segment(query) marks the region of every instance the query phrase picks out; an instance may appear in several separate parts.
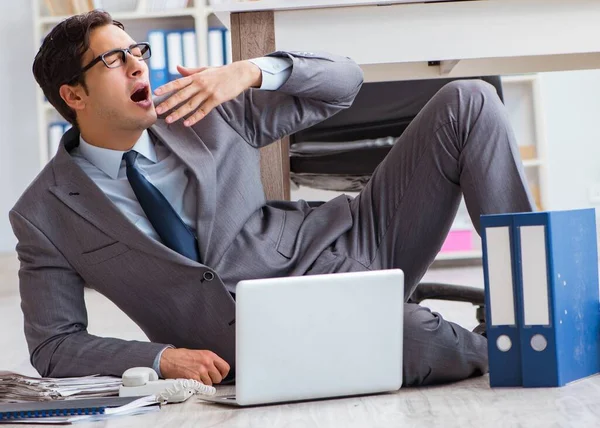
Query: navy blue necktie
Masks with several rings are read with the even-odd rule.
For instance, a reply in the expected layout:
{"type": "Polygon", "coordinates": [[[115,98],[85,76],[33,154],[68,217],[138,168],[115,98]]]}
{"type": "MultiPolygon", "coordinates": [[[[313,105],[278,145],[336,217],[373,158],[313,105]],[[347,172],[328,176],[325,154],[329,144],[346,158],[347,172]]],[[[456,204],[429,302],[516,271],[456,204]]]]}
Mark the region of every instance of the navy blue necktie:
{"type": "Polygon", "coordinates": [[[161,192],[151,183],[146,179],[135,164],[138,153],[132,150],[124,154],[124,158],[126,162],[126,174],[130,184],[144,212],[164,244],[173,250],[195,261],[200,261],[196,237],[173,208],[161,192]]]}

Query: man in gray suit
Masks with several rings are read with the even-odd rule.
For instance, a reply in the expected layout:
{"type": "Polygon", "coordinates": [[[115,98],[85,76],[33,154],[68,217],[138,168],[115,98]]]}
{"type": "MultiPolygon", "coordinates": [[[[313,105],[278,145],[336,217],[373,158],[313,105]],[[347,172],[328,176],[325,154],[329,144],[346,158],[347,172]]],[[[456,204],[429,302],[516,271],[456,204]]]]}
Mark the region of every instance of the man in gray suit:
{"type": "MultiPolygon", "coordinates": [[[[442,88],[407,129],[357,198],[340,196],[314,209],[303,201],[266,201],[260,181],[258,148],[317,123],[350,106],[362,83],[361,69],[349,59],[326,54],[282,52],[217,68],[194,70],[179,68],[183,77],[156,90],[159,100],[153,104],[149,88],[148,45],[136,42],[106,13],[97,11],[67,19],[55,27],[45,39],[34,61],[33,72],[50,103],[74,126],[64,135],[57,153],[10,211],[10,220],[18,241],[20,288],[26,335],[33,365],[42,375],[62,377],[96,373],[119,376],[131,366],[154,366],[163,377],[195,378],[209,385],[234,374],[235,286],[240,279],[398,268],[406,273],[406,300],[438,252],[451,225],[462,192],[476,228],[480,213],[531,211],[532,207],[514,137],[502,106],[491,86],[480,82],[456,82],[442,88]],[[109,298],[148,334],[149,343],[89,335],[83,289],[86,284],[109,298]]],[[[404,379],[407,386],[458,380],[487,371],[487,342],[484,336],[467,331],[418,305],[405,303],[404,379]]]]}

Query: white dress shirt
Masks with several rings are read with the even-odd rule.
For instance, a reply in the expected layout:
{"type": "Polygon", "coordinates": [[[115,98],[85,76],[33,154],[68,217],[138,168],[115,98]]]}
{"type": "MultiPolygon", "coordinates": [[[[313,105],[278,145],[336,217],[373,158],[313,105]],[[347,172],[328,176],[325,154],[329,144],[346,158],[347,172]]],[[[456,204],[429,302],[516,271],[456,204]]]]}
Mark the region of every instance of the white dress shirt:
{"type": "MultiPolygon", "coordinates": [[[[182,219],[194,233],[196,232],[197,204],[197,184],[187,176],[185,166],[174,153],[161,143],[154,144],[150,138],[148,131],[144,130],[140,138],[132,148],[141,155],[137,157],[136,164],[143,175],[149,181],[162,193],[182,219]]],[[[124,151],[115,150],[93,146],[80,137],[80,145],[71,151],[72,158],[128,219],[147,235],[156,240],[160,239],[137,200],[126,176],[126,166],[123,157],[124,151]]],[[[262,90],[277,90],[285,83],[291,74],[292,60],[288,58],[263,57],[249,60],[262,70],[262,90]]],[[[160,377],[160,358],[165,348],[156,356],[153,367],[160,377]]]]}

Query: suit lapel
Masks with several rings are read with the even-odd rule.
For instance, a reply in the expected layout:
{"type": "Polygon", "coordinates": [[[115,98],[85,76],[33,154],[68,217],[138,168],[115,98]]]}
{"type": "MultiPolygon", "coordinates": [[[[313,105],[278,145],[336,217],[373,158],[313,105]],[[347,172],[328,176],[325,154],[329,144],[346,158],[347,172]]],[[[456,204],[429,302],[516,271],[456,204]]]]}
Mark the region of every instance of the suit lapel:
{"type": "Polygon", "coordinates": [[[212,232],[212,224],[216,207],[216,169],[213,156],[199,136],[192,130],[178,123],[170,125],[159,119],[149,131],[162,141],[186,166],[193,174],[197,182],[196,232],[198,239],[201,260],[206,260],[212,232]]]}
{"type": "Polygon", "coordinates": [[[79,133],[75,128],[71,128],[63,137],[58,153],[52,162],[56,183],[50,190],[54,195],[72,210],[114,239],[122,242],[128,246],[135,248],[152,255],[188,265],[197,265],[197,263],[175,252],[144,234],[122,213],[73,160],[69,152],[73,148],[79,144],[79,133]]]}

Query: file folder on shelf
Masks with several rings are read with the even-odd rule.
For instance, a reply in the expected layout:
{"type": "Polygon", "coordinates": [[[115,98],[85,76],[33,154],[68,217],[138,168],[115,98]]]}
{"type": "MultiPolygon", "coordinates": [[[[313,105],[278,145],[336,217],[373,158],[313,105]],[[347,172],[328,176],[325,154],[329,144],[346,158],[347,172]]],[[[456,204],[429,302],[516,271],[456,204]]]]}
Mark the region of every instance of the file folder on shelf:
{"type": "Polygon", "coordinates": [[[168,31],[166,34],[167,58],[168,74],[168,79],[171,81],[179,78],[182,76],[177,69],[177,65],[183,65],[183,52],[182,31],[168,31]]]}
{"type": "Polygon", "coordinates": [[[148,40],[151,46],[151,50],[152,54],[148,62],[149,70],[150,84],[152,91],[169,82],[169,71],[167,65],[167,60],[166,37],[165,31],[161,30],[153,30],[148,32],[148,40]]]}
{"type": "Polygon", "coordinates": [[[517,279],[521,305],[520,329],[523,387],[556,387],[598,373],[600,369],[600,321],[597,242],[595,215],[595,209],[573,210],[514,214],[515,242],[516,254],[520,261],[517,279]]]}
{"type": "Polygon", "coordinates": [[[219,27],[210,27],[208,33],[207,39],[208,45],[208,54],[209,58],[208,64],[212,67],[217,67],[225,65],[227,57],[225,43],[225,36],[224,29],[219,27]]]}
{"type": "Polygon", "coordinates": [[[232,53],[232,41],[231,32],[229,29],[225,29],[225,38],[226,64],[230,64],[233,62],[232,53]]]}
{"type": "Polygon", "coordinates": [[[522,386],[521,355],[521,342],[519,337],[518,306],[518,295],[514,279],[516,271],[514,252],[513,221],[512,214],[503,215],[487,215],[481,216],[481,236],[482,240],[486,313],[490,386],[497,387],[522,386]]]}
{"type": "Polygon", "coordinates": [[[182,33],[183,62],[183,66],[189,68],[196,68],[199,66],[198,57],[198,51],[196,37],[196,32],[193,30],[183,30],[182,33]]]}

